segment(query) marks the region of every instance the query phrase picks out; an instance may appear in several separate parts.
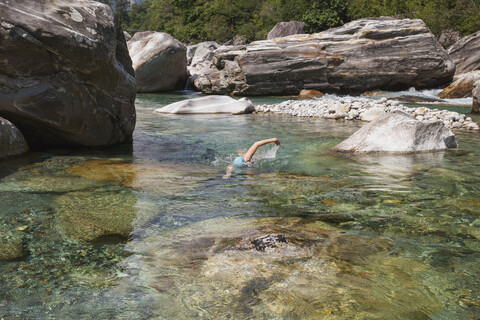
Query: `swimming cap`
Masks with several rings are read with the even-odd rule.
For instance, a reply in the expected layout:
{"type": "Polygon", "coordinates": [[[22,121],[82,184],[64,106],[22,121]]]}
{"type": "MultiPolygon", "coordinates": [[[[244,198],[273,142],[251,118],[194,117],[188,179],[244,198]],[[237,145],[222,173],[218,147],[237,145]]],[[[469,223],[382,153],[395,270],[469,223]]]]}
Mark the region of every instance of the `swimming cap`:
{"type": "Polygon", "coordinates": [[[239,167],[237,166],[241,166],[245,165],[245,161],[243,157],[239,156],[237,156],[233,161],[233,165],[239,167]]]}

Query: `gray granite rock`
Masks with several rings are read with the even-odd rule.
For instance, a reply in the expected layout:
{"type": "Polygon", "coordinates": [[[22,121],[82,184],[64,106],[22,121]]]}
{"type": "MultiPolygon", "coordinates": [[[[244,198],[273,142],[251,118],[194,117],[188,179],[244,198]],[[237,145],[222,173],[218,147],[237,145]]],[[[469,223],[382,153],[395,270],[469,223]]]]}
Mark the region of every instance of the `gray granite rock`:
{"type": "Polygon", "coordinates": [[[480,114],[480,80],[479,80],[475,82],[474,88],[472,92],[473,98],[473,102],[472,111],[470,111],[474,114],[480,114]]]}
{"type": "Polygon", "coordinates": [[[19,155],[24,153],[28,151],[29,149],[24,137],[20,131],[10,122],[6,119],[0,118],[0,158],[10,157],[19,155]]]}
{"type": "Polygon", "coordinates": [[[448,53],[454,62],[456,66],[456,74],[460,74],[480,69],[480,30],[475,33],[461,39],[453,45],[448,49],[448,53]]]}
{"type": "Polygon", "coordinates": [[[194,84],[197,89],[205,93],[246,95],[297,94],[303,89],[315,89],[324,92],[341,92],[358,93],[375,89],[394,90],[411,87],[424,88],[436,87],[450,82],[454,73],[454,64],[425,24],[420,20],[384,18],[358,20],[348,23],[341,27],[310,35],[296,35],[270,40],[259,41],[246,45],[215,50],[212,68],[195,79],[194,84]]]}
{"type": "Polygon", "coordinates": [[[119,24],[115,24],[113,13],[109,7],[95,1],[72,2],[63,0],[41,1],[16,0],[0,2],[0,37],[1,41],[0,60],[0,115],[15,124],[24,135],[31,146],[39,144],[56,145],[84,145],[93,146],[106,145],[130,141],[135,124],[135,80],[123,33],[119,24]]]}
{"type": "Polygon", "coordinates": [[[268,33],[267,38],[269,40],[286,36],[298,34],[304,34],[305,24],[304,22],[295,21],[292,21],[288,22],[278,22],[272,30],[268,33]]]}
{"type": "Polygon", "coordinates": [[[456,29],[446,29],[441,32],[438,38],[439,43],[446,49],[450,47],[462,38],[462,35],[460,31],[456,29]]]}
{"type": "Polygon", "coordinates": [[[186,54],[187,50],[185,45],[166,33],[147,31],[136,33],[128,43],[128,48],[132,61],[137,83],[136,88],[138,92],[152,92],[171,91],[177,89],[184,89],[187,77],[187,59],[186,54]]]}
{"type": "Polygon", "coordinates": [[[348,138],[333,148],[336,151],[340,151],[358,153],[405,153],[431,151],[458,147],[457,143],[453,134],[447,126],[442,121],[420,121],[409,115],[400,111],[395,111],[378,117],[364,126],[348,138]]]}

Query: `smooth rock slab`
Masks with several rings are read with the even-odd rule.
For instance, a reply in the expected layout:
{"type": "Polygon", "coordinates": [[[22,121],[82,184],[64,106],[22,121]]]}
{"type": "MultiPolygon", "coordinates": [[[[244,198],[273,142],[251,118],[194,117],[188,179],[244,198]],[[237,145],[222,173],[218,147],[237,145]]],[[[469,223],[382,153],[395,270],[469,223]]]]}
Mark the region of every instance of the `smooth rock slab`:
{"type": "Polygon", "coordinates": [[[357,153],[407,153],[424,151],[443,150],[449,148],[456,148],[457,144],[455,137],[448,127],[441,121],[420,121],[409,115],[400,111],[395,111],[379,117],[365,125],[355,133],[332,149],[336,151],[343,151],[357,153]]]}
{"type": "Polygon", "coordinates": [[[456,74],[460,74],[480,69],[480,31],[477,32],[461,39],[453,45],[448,49],[448,53],[454,62],[456,66],[456,74]]]}
{"type": "Polygon", "coordinates": [[[27,143],[24,137],[20,131],[10,122],[6,119],[0,118],[0,158],[10,157],[19,155],[24,153],[29,150],[27,143]]]}
{"type": "Polygon", "coordinates": [[[268,33],[267,38],[268,40],[297,34],[304,34],[305,24],[304,22],[295,21],[291,21],[289,22],[278,22],[272,30],[268,33]]]}
{"type": "Polygon", "coordinates": [[[177,89],[184,89],[187,77],[187,59],[186,54],[187,50],[186,46],[176,39],[166,33],[147,31],[136,33],[128,43],[128,48],[132,61],[136,79],[136,88],[137,92],[152,92],[171,91],[177,89]]]}
{"type": "Polygon", "coordinates": [[[253,42],[247,45],[217,49],[214,54],[211,69],[198,76],[194,82],[195,87],[204,93],[246,95],[266,95],[297,94],[303,89],[314,89],[323,92],[359,93],[371,90],[397,90],[411,87],[422,88],[434,88],[450,82],[455,70],[454,64],[446,52],[438,42],[423,21],[416,19],[396,19],[383,17],[356,20],[341,27],[314,34],[295,35],[269,40],[253,42]]]}
{"type": "Polygon", "coordinates": [[[123,33],[119,25],[114,23],[114,14],[108,6],[95,1],[66,1],[62,0],[44,1],[17,0],[0,2],[0,37],[1,41],[0,60],[0,115],[15,124],[23,134],[31,147],[41,145],[76,145],[99,146],[126,142],[130,142],[135,125],[135,78],[123,33]]]}
{"type": "Polygon", "coordinates": [[[195,98],[177,102],[155,110],[154,113],[163,113],[186,114],[206,113],[211,114],[220,113],[243,114],[251,113],[255,111],[255,108],[250,100],[246,98],[242,98],[238,100],[232,98],[228,96],[207,96],[205,97],[195,98]]]}

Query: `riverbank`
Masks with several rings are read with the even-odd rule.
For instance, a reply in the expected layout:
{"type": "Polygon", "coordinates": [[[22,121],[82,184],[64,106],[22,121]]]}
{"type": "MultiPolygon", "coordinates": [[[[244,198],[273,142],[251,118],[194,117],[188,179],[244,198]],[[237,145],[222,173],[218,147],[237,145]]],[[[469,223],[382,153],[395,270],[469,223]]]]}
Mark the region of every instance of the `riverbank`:
{"type": "Polygon", "coordinates": [[[470,118],[463,114],[453,111],[435,109],[431,109],[426,107],[409,107],[402,104],[397,101],[384,98],[378,100],[374,100],[366,98],[345,98],[340,100],[326,99],[300,100],[289,100],[276,104],[261,104],[256,106],[256,112],[283,114],[299,117],[307,117],[331,119],[357,120],[368,121],[384,113],[392,112],[397,110],[402,111],[413,116],[418,120],[423,121],[443,121],[449,128],[456,129],[479,130],[479,125],[470,118]]]}

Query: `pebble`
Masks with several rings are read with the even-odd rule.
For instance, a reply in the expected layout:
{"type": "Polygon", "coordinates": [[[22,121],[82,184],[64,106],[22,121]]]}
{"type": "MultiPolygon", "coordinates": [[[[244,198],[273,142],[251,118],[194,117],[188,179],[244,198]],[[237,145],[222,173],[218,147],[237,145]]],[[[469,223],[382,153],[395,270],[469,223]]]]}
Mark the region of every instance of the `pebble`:
{"type": "Polygon", "coordinates": [[[388,100],[386,97],[379,100],[373,100],[365,98],[358,98],[356,99],[342,99],[334,101],[329,99],[315,100],[289,100],[276,104],[271,105],[265,104],[256,106],[256,112],[286,114],[299,117],[310,117],[332,119],[361,120],[365,112],[373,108],[379,108],[386,112],[391,112],[399,110],[411,115],[420,121],[442,121],[450,128],[458,129],[479,130],[480,128],[478,124],[473,122],[471,118],[457,112],[445,110],[431,109],[425,107],[411,108],[401,104],[397,101],[388,100]]]}

